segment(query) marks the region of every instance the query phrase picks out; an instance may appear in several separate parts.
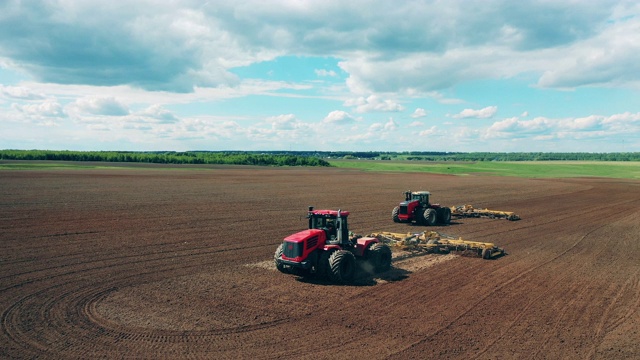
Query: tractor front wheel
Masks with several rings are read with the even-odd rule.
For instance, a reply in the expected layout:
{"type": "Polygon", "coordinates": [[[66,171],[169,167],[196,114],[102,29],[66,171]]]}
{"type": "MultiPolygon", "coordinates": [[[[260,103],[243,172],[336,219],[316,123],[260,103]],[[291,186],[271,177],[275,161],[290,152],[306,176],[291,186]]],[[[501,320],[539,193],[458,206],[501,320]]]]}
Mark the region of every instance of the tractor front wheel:
{"type": "Polygon", "coordinates": [[[337,250],[332,253],[329,258],[329,263],[328,276],[332,281],[340,283],[347,283],[352,281],[355,276],[356,270],[356,261],[355,257],[351,252],[344,250],[337,250]]]}
{"type": "Polygon", "coordinates": [[[278,270],[283,273],[289,273],[288,268],[284,265],[282,264],[281,260],[280,260],[283,254],[283,252],[284,244],[280,244],[276,250],[274,256],[274,262],[277,269],[278,270]]]}
{"type": "Polygon", "coordinates": [[[331,251],[322,251],[319,256],[318,258],[318,262],[316,268],[316,274],[319,278],[323,279],[328,277],[329,275],[330,264],[329,260],[334,251],[329,250],[331,251]]]}
{"type": "Polygon", "coordinates": [[[394,222],[398,223],[400,222],[399,215],[399,208],[397,205],[392,211],[392,218],[394,222]]]}

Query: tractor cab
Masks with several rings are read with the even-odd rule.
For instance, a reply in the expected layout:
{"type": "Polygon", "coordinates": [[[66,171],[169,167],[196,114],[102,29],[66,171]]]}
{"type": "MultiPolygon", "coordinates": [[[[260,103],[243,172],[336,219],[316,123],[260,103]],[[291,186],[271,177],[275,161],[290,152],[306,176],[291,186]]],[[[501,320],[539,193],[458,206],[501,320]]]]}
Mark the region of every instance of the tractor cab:
{"type": "Polygon", "coordinates": [[[350,212],[337,210],[314,210],[310,205],[307,217],[309,220],[309,229],[320,229],[325,231],[327,235],[327,243],[332,244],[343,244],[347,242],[349,238],[348,234],[349,234],[347,222],[347,218],[350,212]]]}
{"type": "Polygon", "coordinates": [[[429,203],[430,192],[426,191],[422,191],[414,192],[408,191],[406,192],[405,193],[405,201],[407,202],[414,201],[418,201],[421,205],[425,206],[429,206],[430,202],[429,203]]]}

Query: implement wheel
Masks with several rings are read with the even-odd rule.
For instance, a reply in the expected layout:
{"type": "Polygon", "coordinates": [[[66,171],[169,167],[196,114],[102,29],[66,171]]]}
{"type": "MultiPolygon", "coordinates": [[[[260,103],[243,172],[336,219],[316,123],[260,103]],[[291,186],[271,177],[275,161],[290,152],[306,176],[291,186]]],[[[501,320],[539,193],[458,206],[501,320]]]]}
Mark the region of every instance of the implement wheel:
{"type": "Polygon", "coordinates": [[[348,283],[352,281],[355,276],[356,270],[356,261],[355,257],[351,252],[344,250],[337,250],[330,255],[329,260],[329,264],[328,275],[330,280],[340,283],[348,283]]]}
{"type": "Polygon", "coordinates": [[[482,254],[481,255],[483,259],[490,259],[492,255],[492,250],[490,249],[486,249],[486,248],[482,250],[482,254]]]}

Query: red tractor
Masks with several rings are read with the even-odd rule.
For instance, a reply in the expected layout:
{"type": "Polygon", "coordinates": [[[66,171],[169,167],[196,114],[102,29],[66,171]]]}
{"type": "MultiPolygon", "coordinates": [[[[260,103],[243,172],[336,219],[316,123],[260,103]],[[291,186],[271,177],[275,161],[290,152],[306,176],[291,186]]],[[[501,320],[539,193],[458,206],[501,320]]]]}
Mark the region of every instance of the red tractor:
{"type": "Polygon", "coordinates": [[[406,199],[393,209],[392,214],[393,221],[398,223],[405,222],[420,224],[431,226],[435,225],[439,223],[445,225],[450,223],[451,217],[451,208],[437,204],[431,204],[429,200],[430,192],[426,191],[419,191],[415,192],[407,191],[404,194],[406,199]]]}
{"type": "Polygon", "coordinates": [[[309,207],[307,216],[309,225],[307,230],[301,231],[284,238],[283,243],[279,245],[274,255],[275,264],[278,270],[282,272],[301,276],[314,275],[341,283],[349,283],[355,278],[358,268],[358,259],[362,263],[362,267],[373,272],[382,272],[388,270],[391,265],[391,249],[376,238],[370,237],[350,236],[347,221],[349,212],[338,210],[314,210],[313,207],[309,207]]]}

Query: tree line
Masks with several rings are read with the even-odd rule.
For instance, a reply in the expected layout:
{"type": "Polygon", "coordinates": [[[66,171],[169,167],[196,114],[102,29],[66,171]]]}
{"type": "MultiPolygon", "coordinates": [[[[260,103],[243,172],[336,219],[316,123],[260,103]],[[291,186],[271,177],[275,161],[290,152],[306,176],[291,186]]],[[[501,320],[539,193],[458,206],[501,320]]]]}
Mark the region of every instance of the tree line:
{"type": "Polygon", "coordinates": [[[286,153],[304,156],[313,156],[328,159],[354,159],[377,160],[405,160],[428,161],[640,161],[640,152],[623,152],[601,153],[571,152],[449,152],[427,151],[408,151],[400,152],[378,151],[356,151],[352,152],[346,151],[291,151],[287,152],[279,151],[274,151],[270,153],[286,153]]]}
{"type": "Polygon", "coordinates": [[[550,152],[551,153],[535,152],[507,153],[477,152],[472,153],[425,154],[417,153],[411,153],[406,156],[406,160],[439,161],[640,161],[640,153],[636,152],[606,153],[572,153],[550,152]]]}
{"type": "Polygon", "coordinates": [[[127,162],[173,164],[217,164],[240,165],[281,166],[331,166],[327,161],[316,157],[287,154],[267,154],[243,152],[143,152],[105,151],[61,151],[39,150],[0,150],[0,159],[9,160],[47,160],[70,161],[109,162],[127,162]]]}
{"type": "Polygon", "coordinates": [[[537,152],[501,153],[493,152],[421,152],[417,151],[405,152],[354,152],[342,151],[338,152],[316,151],[189,151],[185,152],[165,151],[138,152],[122,151],[64,151],[42,150],[0,150],[0,159],[9,160],[52,160],[77,161],[132,162],[174,164],[221,164],[244,165],[281,166],[331,166],[327,159],[405,160],[424,161],[576,161],[640,161],[640,152],[605,153],[537,152]]]}

